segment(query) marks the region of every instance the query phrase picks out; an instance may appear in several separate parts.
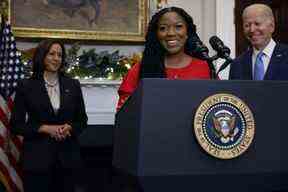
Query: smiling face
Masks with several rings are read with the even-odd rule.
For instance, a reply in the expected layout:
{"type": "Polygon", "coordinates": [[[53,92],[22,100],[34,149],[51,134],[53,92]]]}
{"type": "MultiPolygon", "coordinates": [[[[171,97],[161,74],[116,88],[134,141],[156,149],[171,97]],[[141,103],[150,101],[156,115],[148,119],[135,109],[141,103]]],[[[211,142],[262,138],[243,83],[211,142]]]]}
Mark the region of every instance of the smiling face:
{"type": "Polygon", "coordinates": [[[272,11],[268,8],[264,6],[250,6],[245,9],[243,13],[243,26],[244,34],[254,48],[259,49],[257,50],[263,49],[267,46],[272,36],[275,27],[273,15],[272,11]]]}
{"type": "Polygon", "coordinates": [[[185,21],[180,15],[175,12],[168,12],[166,13],[160,17],[158,24],[157,33],[157,37],[161,44],[167,51],[169,55],[177,54],[180,53],[184,53],[184,49],[186,41],[188,37],[187,32],[187,25],[185,21]]]}
{"type": "Polygon", "coordinates": [[[62,64],[62,47],[58,44],[54,43],[50,48],[44,59],[45,71],[50,72],[58,72],[62,64]]]}

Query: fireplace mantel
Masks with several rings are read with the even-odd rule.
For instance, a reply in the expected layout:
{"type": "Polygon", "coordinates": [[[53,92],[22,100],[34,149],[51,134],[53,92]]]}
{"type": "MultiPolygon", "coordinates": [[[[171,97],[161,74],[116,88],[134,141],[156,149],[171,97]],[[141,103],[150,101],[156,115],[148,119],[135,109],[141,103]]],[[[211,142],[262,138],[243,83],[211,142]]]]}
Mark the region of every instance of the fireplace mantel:
{"type": "Polygon", "coordinates": [[[114,118],[116,111],[116,105],[118,100],[118,96],[117,91],[120,84],[120,81],[97,79],[99,80],[81,80],[82,91],[86,107],[86,111],[88,116],[88,125],[110,125],[114,124],[114,118]]]}

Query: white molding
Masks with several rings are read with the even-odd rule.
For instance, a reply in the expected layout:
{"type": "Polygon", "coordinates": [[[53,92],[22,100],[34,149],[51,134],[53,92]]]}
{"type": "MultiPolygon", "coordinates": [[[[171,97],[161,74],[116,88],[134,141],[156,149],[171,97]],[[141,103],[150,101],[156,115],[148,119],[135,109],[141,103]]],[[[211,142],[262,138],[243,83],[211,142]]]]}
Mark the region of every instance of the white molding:
{"type": "Polygon", "coordinates": [[[99,78],[95,79],[80,79],[81,85],[86,87],[101,86],[99,87],[113,86],[118,87],[120,85],[121,81],[122,80],[110,80],[99,78]]]}

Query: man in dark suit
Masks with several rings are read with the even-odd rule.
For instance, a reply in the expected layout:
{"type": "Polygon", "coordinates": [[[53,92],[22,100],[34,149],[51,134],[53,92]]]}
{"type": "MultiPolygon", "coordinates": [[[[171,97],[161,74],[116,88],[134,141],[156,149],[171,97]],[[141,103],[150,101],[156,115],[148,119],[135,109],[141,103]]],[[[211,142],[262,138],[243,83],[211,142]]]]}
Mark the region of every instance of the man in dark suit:
{"type": "Polygon", "coordinates": [[[231,66],[229,79],[257,80],[288,80],[288,46],[283,44],[277,43],[272,39],[272,35],[275,29],[275,23],[273,13],[270,7],[266,5],[262,4],[252,4],[244,9],[242,16],[243,22],[243,28],[244,34],[250,43],[251,47],[234,60],[231,66]]]}

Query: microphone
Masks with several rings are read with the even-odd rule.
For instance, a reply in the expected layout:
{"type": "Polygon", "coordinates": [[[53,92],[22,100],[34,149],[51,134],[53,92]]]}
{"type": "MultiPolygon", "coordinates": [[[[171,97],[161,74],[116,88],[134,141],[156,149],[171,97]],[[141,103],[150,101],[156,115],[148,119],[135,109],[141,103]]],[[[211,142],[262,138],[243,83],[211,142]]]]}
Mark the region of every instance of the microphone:
{"type": "Polygon", "coordinates": [[[222,40],[216,36],[212,36],[209,40],[209,42],[211,46],[217,53],[218,57],[225,59],[230,62],[234,61],[230,58],[230,53],[231,53],[230,49],[226,46],[224,44],[222,40]]]}

